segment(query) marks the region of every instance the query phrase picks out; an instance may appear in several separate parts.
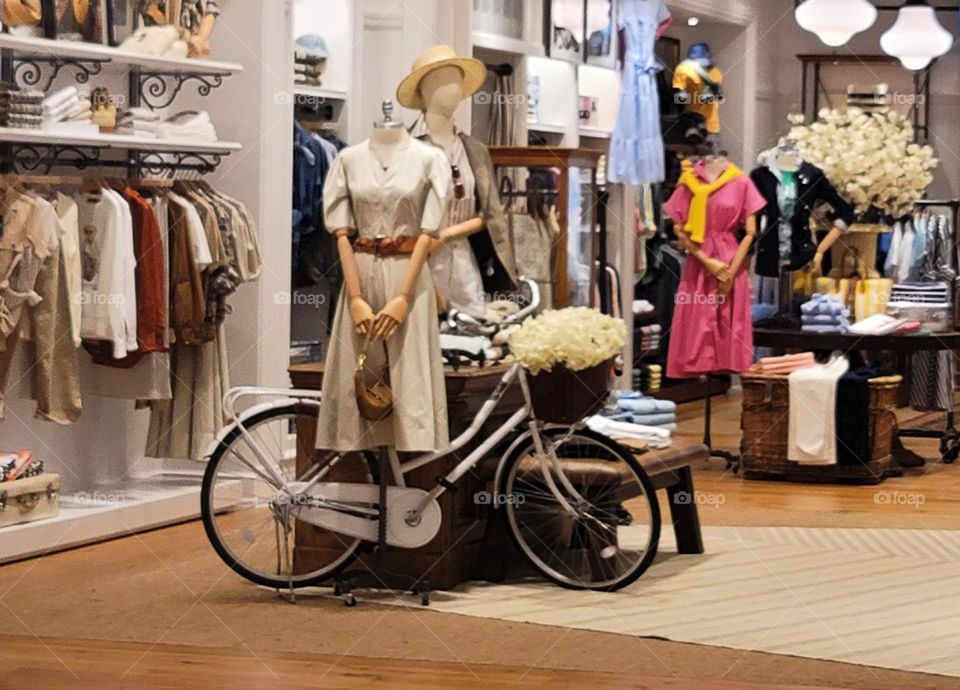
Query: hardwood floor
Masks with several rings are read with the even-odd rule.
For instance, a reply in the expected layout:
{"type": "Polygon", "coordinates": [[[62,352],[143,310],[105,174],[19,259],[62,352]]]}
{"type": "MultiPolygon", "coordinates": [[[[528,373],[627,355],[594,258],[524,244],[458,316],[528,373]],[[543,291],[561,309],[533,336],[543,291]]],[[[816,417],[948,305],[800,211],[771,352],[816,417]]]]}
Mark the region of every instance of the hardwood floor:
{"type": "MultiPolygon", "coordinates": [[[[888,479],[878,486],[861,486],[758,481],[747,480],[727,470],[723,460],[713,459],[694,468],[694,482],[699,495],[700,516],[703,524],[872,528],[960,529],[960,463],[947,465],[940,462],[937,441],[925,439],[909,439],[905,445],[929,460],[923,468],[907,468],[903,477],[888,479]]],[[[737,452],[740,444],[740,395],[733,392],[714,401],[713,432],[713,447],[737,452]]],[[[703,402],[684,404],[678,412],[679,436],[699,440],[703,438],[703,402]]],[[[901,419],[917,413],[900,411],[901,419]]]]}
{"type": "MultiPolygon", "coordinates": [[[[303,596],[295,607],[278,600],[274,593],[250,585],[226,569],[209,547],[200,524],[196,522],[0,567],[0,637],[0,688],[212,688],[403,687],[609,687],[729,689],[823,687],[894,689],[906,687],[960,688],[960,680],[799,658],[554,627],[518,624],[370,604],[346,610],[339,601],[322,596],[303,596]]],[[[712,460],[694,468],[701,520],[706,524],[960,529],[960,467],[933,463],[876,487],[813,485],[748,481],[725,470],[723,461],[712,460]]],[[[739,397],[733,394],[715,401],[715,446],[735,450],[739,443],[739,397]]],[[[680,408],[680,435],[696,439],[702,437],[702,404],[689,404],[680,408]]],[[[936,443],[920,440],[909,445],[929,457],[936,456],[936,443]]]]}
{"type": "Polygon", "coordinates": [[[825,686],[774,685],[719,681],[707,681],[626,674],[502,666],[379,659],[356,657],[318,656],[264,652],[252,655],[244,651],[136,643],[46,639],[0,635],[0,659],[4,669],[0,674],[0,688],[81,688],[95,690],[158,688],[230,688],[234,690],[261,690],[279,687],[290,690],[330,687],[346,689],[384,687],[403,689],[441,688],[480,689],[495,687],[539,688],[623,688],[681,690],[799,690],[825,686]]]}

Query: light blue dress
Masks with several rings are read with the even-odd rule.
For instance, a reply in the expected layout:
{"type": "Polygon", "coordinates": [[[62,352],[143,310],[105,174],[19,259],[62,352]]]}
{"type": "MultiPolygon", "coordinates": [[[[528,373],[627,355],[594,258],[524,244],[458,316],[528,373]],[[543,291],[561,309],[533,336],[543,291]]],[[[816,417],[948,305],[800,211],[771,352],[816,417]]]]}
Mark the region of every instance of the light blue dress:
{"type": "Polygon", "coordinates": [[[607,173],[607,181],[635,185],[650,184],[664,181],[665,176],[664,147],[661,129],[659,96],[655,74],[663,68],[655,56],[655,45],[658,27],[669,19],[671,15],[663,0],[621,0],[619,25],[625,30],[626,46],[622,92],[616,125],[611,144],[607,173]]]}

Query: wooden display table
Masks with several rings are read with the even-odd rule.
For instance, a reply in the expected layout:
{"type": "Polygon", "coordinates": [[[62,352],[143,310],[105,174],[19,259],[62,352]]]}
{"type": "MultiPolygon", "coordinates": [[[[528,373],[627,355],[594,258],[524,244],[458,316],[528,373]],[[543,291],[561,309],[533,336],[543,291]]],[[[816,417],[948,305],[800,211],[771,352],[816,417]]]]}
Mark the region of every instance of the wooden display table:
{"type": "MultiPolygon", "coordinates": [[[[426,575],[433,589],[449,589],[460,583],[474,578],[487,520],[487,507],[476,503],[474,495],[485,489],[485,482],[476,471],[467,473],[458,483],[455,491],[447,491],[438,500],[444,517],[439,534],[427,545],[417,550],[390,549],[389,569],[416,576],[426,575]]],[[[454,438],[467,428],[506,372],[508,365],[496,365],[484,368],[464,367],[457,371],[447,369],[445,376],[450,436],[454,438]]],[[[437,478],[446,474],[473,450],[523,404],[520,386],[515,384],[505,395],[498,407],[474,441],[456,453],[408,473],[405,478],[408,486],[428,490],[435,486],[437,478]]],[[[316,407],[303,406],[297,421],[298,442],[297,471],[301,474],[312,465],[316,432],[316,407]]],[[[293,365],[289,370],[293,386],[302,389],[322,389],[323,364],[293,365]]],[[[295,564],[298,571],[310,570],[309,550],[323,547],[311,541],[309,531],[298,527],[295,564]]]]}
{"type": "MultiPolygon", "coordinates": [[[[475,579],[502,581],[509,563],[521,560],[500,517],[504,512],[496,511],[497,520],[490,520],[490,505],[476,503],[474,496],[478,491],[490,491],[499,458],[495,453],[462,478],[454,491],[445,492],[439,499],[443,520],[440,532],[427,546],[415,550],[393,549],[389,552],[389,568],[394,571],[428,578],[432,589],[450,589],[463,582],[475,579]]],[[[706,446],[677,440],[671,449],[648,452],[637,456],[656,489],[666,490],[680,553],[703,553],[703,547],[692,479],[691,464],[707,459],[710,454],[706,446]]],[[[447,370],[445,376],[451,439],[465,430],[503,377],[508,365],[496,365],[481,369],[465,367],[458,371],[447,370]]],[[[437,478],[450,470],[523,404],[519,384],[514,384],[476,439],[457,453],[407,474],[407,486],[430,490],[437,478]]],[[[297,423],[298,445],[297,474],[307,470],[313,462],[317,407],[301,406],[297,423]]],[[[311,532],[300,524],[297,531],[295,566],[297,572],[311,570],[311,550],[323,549],[322,539],[313,539],[311,532]]],[[[319,364],[295,365],[289,371],[294,387],[305,389],[322,388],[323,366],[319,364]]]]}
{"type": "MultiPolygon", "coordinates": [[[[787,329],[774,329],[754,328],[754,346],[811,351],[830,351],[839,350],[845,353],[855,350],[870,352],[891,352],[896,354],[900,372],[906,375],[906,384],[902,388],[909,391],[909,369],[906,358],[915,353],[927,351],[960,351],[960,332],[929,333],[912,335],[886,336],[846,334],[819,334],[787,329]]],[[[955,409],[948,409],[945,429],[912,428],[909,421],[899,426],[898,435],[902,438],[934,438],[940,441],[940,452],[945,463],[952,464],[960,455],[960,434],[955,425],[955,409]]],[[[905,398],[900,404],[906,405],[905,398]]]]}

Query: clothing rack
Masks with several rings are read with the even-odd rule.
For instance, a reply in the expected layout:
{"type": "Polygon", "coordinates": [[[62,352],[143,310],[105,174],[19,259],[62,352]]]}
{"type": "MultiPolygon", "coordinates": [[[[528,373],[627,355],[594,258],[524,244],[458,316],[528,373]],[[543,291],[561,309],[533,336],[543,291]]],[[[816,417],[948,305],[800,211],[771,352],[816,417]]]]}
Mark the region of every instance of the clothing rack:
{"type": "Polygon", "coordinates": [[[168,189],[173,188],[177,181],[169,178],[159,179],[148,179],[119,177],[60,175],[27,175],[5,174],[0,176],[0,187],[9,188],[25,186],[81,187],[102,181],[111,184],[123,184],[144,189],[168,189]]]}

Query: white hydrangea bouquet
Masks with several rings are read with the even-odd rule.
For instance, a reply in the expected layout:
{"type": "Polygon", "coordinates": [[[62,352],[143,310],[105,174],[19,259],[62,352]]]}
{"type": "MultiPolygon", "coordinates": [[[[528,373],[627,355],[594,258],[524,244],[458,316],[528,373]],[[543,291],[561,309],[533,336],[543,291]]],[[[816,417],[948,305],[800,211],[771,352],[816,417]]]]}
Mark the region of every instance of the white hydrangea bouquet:
{"type": "Polygon", "coordinates": [[[931,147],[914,143],[914,127],[908,119],[897,112],[873,113],[852,107],[844,110],[823,109],[816,122],[805,124],[803,115],[791,115],[789,119],[794,125],[788,137],[795,141],[805,159],[822,169],[841,195],[863,216],[878,214],[897,218],[911,213],[916,201],[920,200],[933,179],[933,171],[939,163],[931,147]]]}
{"type": "Polygon", "coordinates": [[[627,337],[626,325],[622,320],[607,316],[593,309],[582,307],[572,307],[559,310],[549,310],[534,318],[527,321],[510,336],[510,351],[522,366],[534,375],[561,365],[575,373],[601,364],[616,356],[626,343],[627,337]]]}

